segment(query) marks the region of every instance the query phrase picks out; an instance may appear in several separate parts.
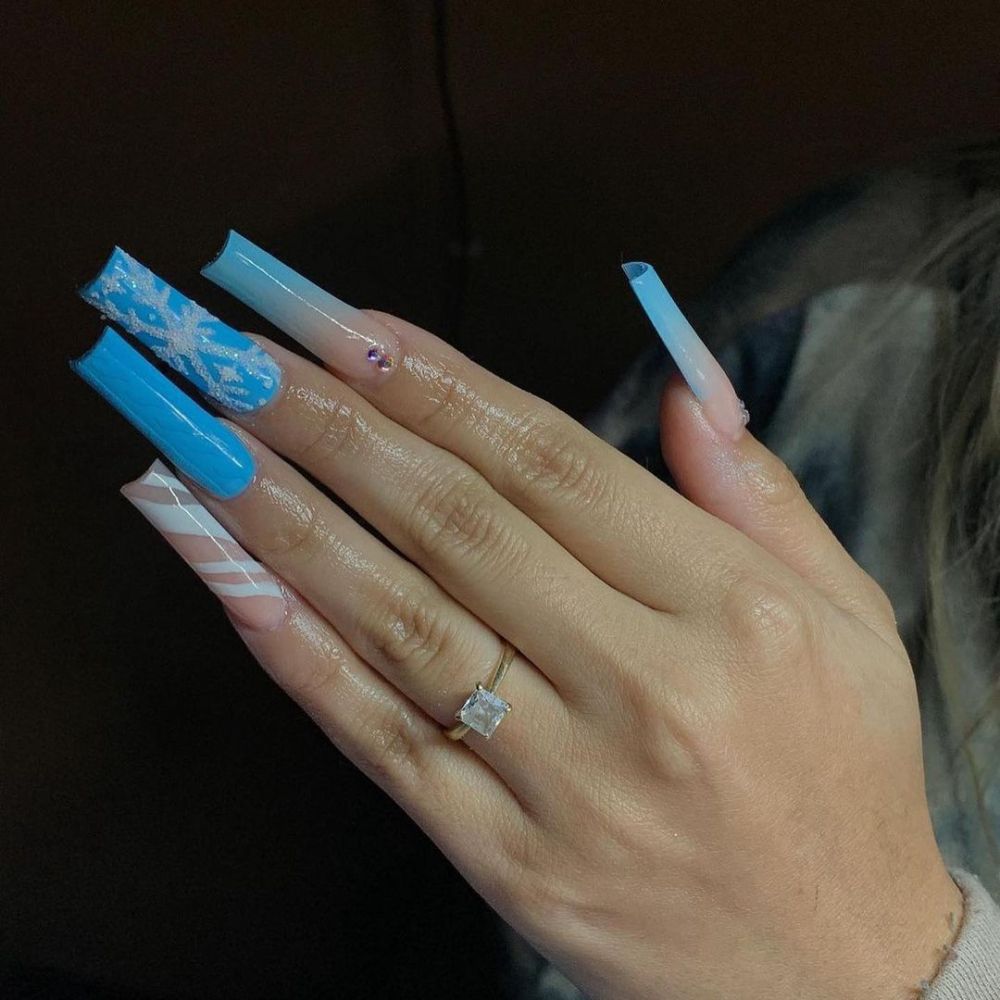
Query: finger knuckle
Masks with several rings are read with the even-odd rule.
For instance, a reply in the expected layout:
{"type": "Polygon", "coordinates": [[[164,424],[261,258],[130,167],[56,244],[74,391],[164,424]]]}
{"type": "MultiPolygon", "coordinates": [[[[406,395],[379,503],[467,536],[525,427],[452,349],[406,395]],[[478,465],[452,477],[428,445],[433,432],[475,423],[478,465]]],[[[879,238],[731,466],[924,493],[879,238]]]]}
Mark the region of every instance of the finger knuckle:
{"type": "Polygon", "coordinates": [[[636,672],[619,678],[628,717],[632,720],[636,737],[635,752],[641,755],[647,767],[675,785],[687,784],[693,787],[701,777],[704,755],[703,740],[711,737],[712,727],[707,727],[690,700],[675,684],[665,683],[651,671],[644,676],[636,672]]]}
{"type": "Polygon", "coordinates": [[[423,594],[416,594],[407,587],[401,585],[392,587],[369,602],[370,611],[363,627],[375,654],[382,660],[396,667],[418,668],[425,670],[450,658],[456,642],[454,625],[445,619],[441,609],[436,609],[430,605],[423,594]]]}
{"type": "Polygon", "coordinates": [[[882,619],[895,627],[897,623],[897,617],[893,603],[887,592],[879,582],[867,572],[862,570],[867,590],[876,612],[882,619]]]}
{"type": "Polygon", "coordinates": [[[505,897],[520,913],[532,914],[532,919],[543,925],[551,925],[566,912],[562,880],[549,873],[532,874],[528,876],[521,875],[510,887],[505,897]]]}
{"type": "MultiPolygon", "coordinates": [[[[548,869],[520,882],[516,891],[519,912],[531,914],[531,920],[539,927],[559,927],[568,937],[584,939],[593,935],[596,929],[606,930],[614,921],[616,904],[610,901],[606,892],[601,892],[594,880],[580,879],[578,873],[553,871],[551,864],[548,869]]],[[[602,852],[594,859],[599,865],[606,860],[602,852]]]]}
{"type": "Polygon", "coordinates": [[[363,726],[365,754],[361,767],[368,777],[381,787],[388,790],[400,790],[421,786],[426,770],[426,747],[418,735],[412,719],[406,710],[396,707],[388,710],[382,708],[363,726]]]}
{"type": "Polygon", "coordinates": [[[435,440],[445,440],[452,429],[479,419],[482,408],[480,398],[468,382],[457,373],[447,368],[443,368],[434,376],[430,391],[426,394],[424,409],[415,419],[416,430],[435,440]]]}
{"type": "Polygon", "coordinates": [[[544,869],[543,852],[544,836],[538,828],[535,821],[526,810],[507,812],[505,820],[496,824],[497,834],[498,856],[506,865],[511,877],[509,881],[513,884],[523,882],[536,871],[544,869]]]}
{"type": "Polygon", "coordinates": [[[562,894],[563,873],[554,861],[553,838],[550,832],[533,828],[531,821],[517,824],[521,829],[512,826],[509,836],[501,841],[501,856],[505,876],[502,881],[503,896],[519,910],[539,916],[548,915],[549,908],[562,894]]]}
{"type": "Polygon", "coordinates": [[[796,666],[808,662],[814,631],[814,617],[805,594],[788,584],[769,577],[762,573],[745,572],[738,574],[725,586],[721,609],[725,632],[735,644],[740,662],[758,666],[796,666]]]}
{"type": "Polygon", "coordinates": [[[343,452],[359,452],[369,435],[367,424],[358,408],[343,400],[329,400],[318,422],[316,429],[299,447],[293,457],[299,464],[313,467],[324,464],[343,452]]]}
{"type": "MultiPolygon", "coordinates": [[[[477,890],[503,911],[521,911],[527,904],[526,890],[538,872],[552,871],[551,857],[545,847],[545,833],[527,813],[502,804],[497,806],[484,819],[490,832],[490,851],[482,851],[471,857],[466,876],[477,886],[477,890]]],[[[451,799],[455,800],[453,788],[451,799]]]]}
{"type": "Polygon", "coordinates": [[[514,572],[526,553],[526,545],[502,513],[493,490],[478,474],[458,468],[432,472],[429,485],[418,494],[409,519],[411,535],[421,555],[432,558],[439,556],[445,550],[455,550],[461,559],[514,572]]]}
{"type": "Polygon", "coordinates": [[[754,478],[756,482],[756,496],[761,515],[768,517],[776,522],[780,522],[806,502],[801,485],[789,467],[776,456],[772,456],[770,461],[758,470],[754,478]]]}
{"type": "Polygon", "coordinates": [[[510,488],[519,500],[531,506],[556,500],[587,507],[597,506],[606,501],[610,492],[611,480],[608,472],[600,463],[575,428],[560,420],[540,419],[525,423],[515,431],[503,449],[511,474],[510,488]]]}
{"type": "Polygon", "coordinates": [[[315,506],[283,491],[288,502],[282,502],[280,513],[268,520],[268,529],[263,537],[254,541],[255,553],[266,562],[281,563],[306,561],[312,558],[320,547],[321,519],[315,506]]]}
{"type": "Polygon", "coordinates": [[[338,691],[346,679],[344,659],[324,656],[309,659],[306,665],[291,675],[286,674],[282,682],[289,694],[295,701],[304,706],[335,704],[338,700],[338,691]]]}

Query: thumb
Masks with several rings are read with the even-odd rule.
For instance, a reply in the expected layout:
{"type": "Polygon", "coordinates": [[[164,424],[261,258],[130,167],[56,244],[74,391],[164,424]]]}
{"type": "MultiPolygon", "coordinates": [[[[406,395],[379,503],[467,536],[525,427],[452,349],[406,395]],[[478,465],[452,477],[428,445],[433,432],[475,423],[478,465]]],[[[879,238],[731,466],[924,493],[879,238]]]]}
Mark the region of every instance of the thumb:
{"type": "Polygon", "coordinates": [[[680,375],[675,373],[668,379],[661,399],[660,418],[662,455],[681,493],[700,507],[741,531],[782,561],[832,601],[892,641],[896,641],[895,617],[888,599],[879,584],[854,561],[810,503],[786,464],[746,430],[734,442],[714,429],[700,403],[680,375]]]}

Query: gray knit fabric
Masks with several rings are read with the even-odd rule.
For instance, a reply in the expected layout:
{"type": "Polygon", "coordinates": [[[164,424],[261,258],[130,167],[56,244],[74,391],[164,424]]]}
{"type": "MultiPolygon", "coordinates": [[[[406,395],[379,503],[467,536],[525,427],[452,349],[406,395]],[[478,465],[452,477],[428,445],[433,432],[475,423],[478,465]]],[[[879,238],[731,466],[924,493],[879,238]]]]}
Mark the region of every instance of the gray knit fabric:
{"type": "Polygon", "coordinates": [[[1000,996],[1000,908],[976,877],[962,869],[952,868],[952,876],[962,890],[965,903],[965,915],[956,941],[943,961],[938,973],[922,994],[925,1000],[998,1000],[1000,996]]]}

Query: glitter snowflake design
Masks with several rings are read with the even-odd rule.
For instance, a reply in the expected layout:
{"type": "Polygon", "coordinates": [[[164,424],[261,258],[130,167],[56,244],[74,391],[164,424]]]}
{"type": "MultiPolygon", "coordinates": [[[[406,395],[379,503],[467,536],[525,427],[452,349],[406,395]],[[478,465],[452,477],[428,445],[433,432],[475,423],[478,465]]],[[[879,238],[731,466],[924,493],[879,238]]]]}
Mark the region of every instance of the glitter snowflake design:
{"type": "Polygon", "coordinates": [[[85,295],[109,317],[146,342],[157,357],[193,381],[224,406],[237,411],[256,409],[270,398],[278,383],[279,369],[275,361],[255,343],[235,334],[247,346],[235,346],[221,342],[218,337],[222,323],[199,305],[185,298],[175,309],[169,302],[172,289],[136,260],[119,249],[111,265],[85,295]]]}

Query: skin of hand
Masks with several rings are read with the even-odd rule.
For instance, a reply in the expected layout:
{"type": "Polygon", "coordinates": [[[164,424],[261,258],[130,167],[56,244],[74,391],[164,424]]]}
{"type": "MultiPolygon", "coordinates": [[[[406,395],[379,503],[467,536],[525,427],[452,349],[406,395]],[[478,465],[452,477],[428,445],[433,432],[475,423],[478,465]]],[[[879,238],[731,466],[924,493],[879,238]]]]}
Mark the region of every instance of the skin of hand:
{"type": "Polygon", "coordinates": [[[936,846],[925,795],[916,686],[889,600],[832,536],[784,464],[747,431],[735,442],[716,433],[685,383],[674,375],[664,389],[660,424],[664,455],[679,487],[673,490],[550,405],[489,373],[426,331],[384,314],[368,314],[394,331],[406,353],[399,370],[383,382],[348,381],[262,338],[255,338],[283,367],[281,394],[259,412],[230,417],[255,456],[255,478],[245,493],[223,502],[190,485],[212,514],[283,581],[290,608],[282,625],[263,631],[232,621],[257,659],[352,761],[400,803],[487,902],[591,997],[621,1000],[904,998],[936,971],[963,904],[936,846]],[[497,632],[519,647],[500,692],[514,707],[489,741],[472,731],[455,743],[440,732],[501,649],[497,632]],[[360,525],[294,468],[294,462],[366,520],[360,525]]]}

